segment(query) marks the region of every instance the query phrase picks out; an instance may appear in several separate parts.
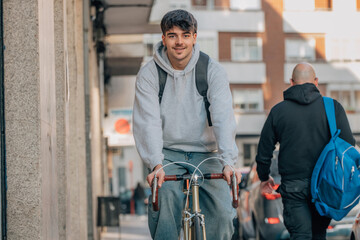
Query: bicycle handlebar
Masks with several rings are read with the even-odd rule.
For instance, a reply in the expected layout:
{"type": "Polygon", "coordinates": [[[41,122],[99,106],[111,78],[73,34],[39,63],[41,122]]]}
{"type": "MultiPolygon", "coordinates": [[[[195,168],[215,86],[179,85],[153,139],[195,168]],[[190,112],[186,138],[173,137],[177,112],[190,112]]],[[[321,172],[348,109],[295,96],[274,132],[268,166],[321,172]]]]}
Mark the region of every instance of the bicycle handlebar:
{"type": "MultiPolygon", "coordinates": [[[[153,208],[154,212],[159,210],[158,201],[158,188],[157,184],[158,180],[156,177],[153,179],[152,186],[152,200],[153,208]]],[[[233,208],[237,208],[238,206],[238,187],[235,173],[233,173],[231,184],[232,188],[232,199],[233,197],[232,204],[233,208]]],[[[182,175],[166,175],[164,178],[164,182],[167,181],[178,181],[182,180],[191,179],[192,175],[190,174],[186,174],[182,175]]],[[[211,173],[209,174],[204,174],[202,178],[202,176],[198,176],[198,179],[223,179],[224,175],[221,173],[211,173]]]]}

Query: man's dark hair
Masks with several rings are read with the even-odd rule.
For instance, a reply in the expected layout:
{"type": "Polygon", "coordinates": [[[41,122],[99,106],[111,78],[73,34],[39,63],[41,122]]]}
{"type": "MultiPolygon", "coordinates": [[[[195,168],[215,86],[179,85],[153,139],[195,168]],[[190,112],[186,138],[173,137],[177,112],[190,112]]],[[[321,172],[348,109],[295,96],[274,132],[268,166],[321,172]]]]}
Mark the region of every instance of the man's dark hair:
{"type": "Polygon", "coordinates": [[[185,31],[193,31],[193,33],[197,33],[197,22],[193,15],[190,13],[184,10],[178,9],[179,10],[174,10],[169,12],[165,14],[161,21],[161,27],[163,35],[165,35],[167,31],[176,26],[185,31]]]}

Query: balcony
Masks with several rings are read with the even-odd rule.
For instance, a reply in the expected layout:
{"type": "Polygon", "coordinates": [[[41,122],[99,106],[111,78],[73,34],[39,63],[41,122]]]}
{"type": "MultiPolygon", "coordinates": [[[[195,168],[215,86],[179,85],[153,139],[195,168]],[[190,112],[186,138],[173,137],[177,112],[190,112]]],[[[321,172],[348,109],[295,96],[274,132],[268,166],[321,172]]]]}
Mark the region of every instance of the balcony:
{"type": "Polygon", "coordinates": [[[236,134],[239,135],[260,135],[261,131],[266,120],[267,115],[264,113],[243,113],[235,112],[235,117],[237,126],[236,130],[236,134]]]}
{"type": "Polygon", "coordinates": [[[212,10],[192,10],[193,15],[197,19],[198,23],[198,28],[201,30],[208,30],[226,32],[264,32],[264,15],[263,11],[241,11],[219,10],[220,11],[212,10]]]}
{"type": "Polygon", "coordinates": [[[111,42],[107,45],[106,52],[106,60],[107,74],[112,76],[129,75],[136,75],[140,68],[141,64],[143,60],[144,52],[145,52],[144,45],[141,38],[136,40],[135,42],[127,42],[123,43],[111,42]]]}
{"type": "MultiPolygon", "coordinates": [[[[160,23],[162,17],[167,11],[182,8],[190,11],[198,21],[198,29],[201,30],[220,31],[227,32],[264,32],[264,12],[261,10],[254,10],[252,7],[251,10],[234,10],[218,8],[209,5],[208,7],[201,8],[195,7],[191,7],[191,0],[175,0],[171,1],[163,0],[157,0],[154,4],[150,17],[150,23],[160,23]]],[[[256,5],[257,1],[251,0],[251,5],[256,5]]]]}
{"type": "Polygon", "coordinates": [[[345,12],[339,11],[292,11],[287,11],[283,13],[283,29],[285,33],[325,33],[337,35],[341,33],[342,34],[350,34],[348,33],[359,35],[360,33],[359,29],[355,23],[360,22],[360,12],[351,11],[345,12]]]}
{"type": "Polygon", "coordinates": [[[358,112],[354,113],[348,113],[347,115],[350,125],[352,131],[354,135],[356,133],[359,134],[360,132],[360,113],[358,112]]]}
{"type": "Polygon", "coordinates": [[[266,67],[265,63],[261,62],[246,63],[238,62],[221,62],[221,64],[225,69],[226,73],[228,74],[228,78],[231,84],[260,84],[265,83],[266,79],[266,67]]]}

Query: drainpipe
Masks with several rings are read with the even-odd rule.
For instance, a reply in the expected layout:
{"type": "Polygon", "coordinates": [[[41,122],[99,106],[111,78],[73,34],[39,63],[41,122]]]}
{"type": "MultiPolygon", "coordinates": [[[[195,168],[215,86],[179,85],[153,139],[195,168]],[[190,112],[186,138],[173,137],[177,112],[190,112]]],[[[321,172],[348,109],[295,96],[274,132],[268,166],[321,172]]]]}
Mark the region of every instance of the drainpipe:
{"type": "Polygon", "coordinates": [[[3,31],[3,3],[1,0],[0,9],[0,135],[1,133],[0,140],[1,161],[0,164],[0,180],[1,184],[0,189],[1,213],[0,211],[1,219],[0,217],[1,224],[0,233],[3,240],[7,238],[6,232],[7,228],[6,221],[6,166],[5,131],[5,112],[4,89],[4,55],[3,57],[4,52],[3,31]]]}

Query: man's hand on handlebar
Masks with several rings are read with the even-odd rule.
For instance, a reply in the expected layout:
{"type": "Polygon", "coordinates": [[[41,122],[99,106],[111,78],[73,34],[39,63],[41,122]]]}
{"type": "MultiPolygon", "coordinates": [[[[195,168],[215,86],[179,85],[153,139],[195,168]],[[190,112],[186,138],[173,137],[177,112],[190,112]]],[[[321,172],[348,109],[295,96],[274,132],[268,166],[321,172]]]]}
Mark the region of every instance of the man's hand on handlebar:
{"type": "MultiPolygon", "coordinates": [[[[231,184],[231,180],[233,173],[233,171],[229,165],[226,165],[223,170],[224,178],[227,182],[229,186],[231,184]]],[[[235,168],[234,166],[235,174],[237,183],[238,185],[241,181],[241,180],[242,175],[239,168],[235,168]]]]}
{"type": "MultiPolygon", "coordinates": [[[[154,168],[153,172],[150,173],[147,177],[147,182],[148,182],[151,187],[152,185],[152,184],[155,174],[157,171],[157,170],[161,168],[162,166],[163,165],[159,164],[154,168]]],[[[157,176],[158,180],[157,184],[158,182],[158,185],[159,189],[164,181],[165,173],[166,172],[162,169],[158,171],[157,176]]]]}

